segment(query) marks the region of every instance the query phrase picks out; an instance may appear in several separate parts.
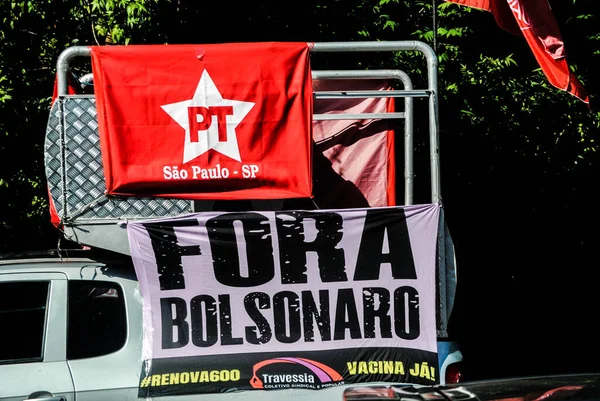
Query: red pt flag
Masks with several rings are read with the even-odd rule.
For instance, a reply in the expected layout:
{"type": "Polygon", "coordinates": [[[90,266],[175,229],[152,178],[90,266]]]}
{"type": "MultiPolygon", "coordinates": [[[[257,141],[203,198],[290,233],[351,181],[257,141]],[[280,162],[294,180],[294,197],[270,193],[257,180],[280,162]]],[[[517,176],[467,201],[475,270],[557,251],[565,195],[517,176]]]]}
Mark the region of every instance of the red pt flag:
{"type": "Polygon", "coordinates": [[[102,46],[91,47],[100,141],[108,195],[158,196],[191,199],[271,199],[312,197],[311,147],[312,133],[312,85],[309,58],[309,43],[238,43],[237,44],[102,46]]]}
{"type": "Polygon", "coordinates": [[[570,69],[566,59],[566,54],[562,37],[557,23],[548,0],[445,0],[451,2],[492,12],[500,27],[514,34],[522,33],[530,47],[537,61],[548,80],[552,85],[575,96],[589,105],[589,98],[584,87],[570,69]]]}

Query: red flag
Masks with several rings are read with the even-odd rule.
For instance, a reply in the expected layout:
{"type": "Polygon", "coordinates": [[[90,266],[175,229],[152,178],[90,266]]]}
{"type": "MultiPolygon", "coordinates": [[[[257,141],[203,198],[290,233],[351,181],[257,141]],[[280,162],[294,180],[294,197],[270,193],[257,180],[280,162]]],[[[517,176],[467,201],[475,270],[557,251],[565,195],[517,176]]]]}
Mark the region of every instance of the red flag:
{"type": "MultiPolygon", "coordinates": [[[[374,119],[358,120],[345,120],[315,120],[313,127],[313,137],[315,142],[314,163],[314,183],[315,203],[322,209],[395,206],[396,202],[395,183],[395,169],[393,120],[374,119]]],[[[315,100],[314,107],[314,114],[358,113],[385,113],[394,111],[394,98],[369,98],[363,99],[347,98],[315,100]]],[[[361,80],[332,79],[313,81],[313,89],[320,91],[369,90],[391,90],[392,86],[388,80],[361,80]]]]}
{"type": "Polygon", "coordinates": [[[309,43],[244,43],[243,44],[100,46],[91,47],[100,141],[107,191],[111,195],[158,196],[191,199],[257,199],[304,198],[312,196],[311,146],[312,124],[312,86],[309,62],[309,43]]]}
{"type": "Polygon", "coordinates": [[[570,69],[566,59],[564,44],[558,25],[547,0],[445,0],[447,1],[485,10],[492,13],[500,27],[517,35],[520,31],[527,41],[537,61],[548,80],[553,86],[570,93],[589,105],[589,98],[584,87],[570,69]]]}
{"type": "Polygon", "coordinates": [[[49,204],[49,208],[50,220],[51,224],[60,229],[61,227],[61,219],[56,208],[52,195],[50,191],[50,187],[47,188],[47,189],[49,204]]]}

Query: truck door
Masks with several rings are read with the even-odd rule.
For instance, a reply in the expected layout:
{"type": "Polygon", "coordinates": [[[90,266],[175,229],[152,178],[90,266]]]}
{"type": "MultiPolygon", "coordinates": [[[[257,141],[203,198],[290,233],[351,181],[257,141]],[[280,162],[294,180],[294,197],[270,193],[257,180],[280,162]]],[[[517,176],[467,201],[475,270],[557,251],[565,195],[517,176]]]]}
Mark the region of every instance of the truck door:
{"type": "Polygon", "coordinates": [[[0,399],[7,401],[18,401],[40,399],[47,401],[74,401],[74,386],[66,360],[66,306],[67,280],[65,275],[60,273],[16,273],[0,275],[0,399]]]}
{"type": "Polygon", "coordinates": [[[141,366],[142,338],[141,331],[142,325],[141,300],[132,299],[137,292],[136,282],[131,280],[120,280],[116,276],[108,277],[99,269],[95,271],[93,280],[79,279],[69,281],[69,300],[67,358],[72,373],[74,385],[78,401],[125,401],[137,398],[141,366]]]}

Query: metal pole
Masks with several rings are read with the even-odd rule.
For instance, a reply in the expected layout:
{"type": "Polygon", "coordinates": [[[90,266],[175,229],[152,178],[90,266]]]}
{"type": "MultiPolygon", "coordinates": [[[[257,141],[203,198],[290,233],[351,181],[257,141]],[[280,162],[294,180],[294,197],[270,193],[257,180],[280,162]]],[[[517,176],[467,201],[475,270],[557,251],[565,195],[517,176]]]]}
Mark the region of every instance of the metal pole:
{"type": "Polygon", "coordinates": [[[437,52],[437,2],[436,0],[432,0],[432,13],[433,33],[433,48],[434,52],[437,52]]]}
{"type": "Polygon", "coordinates": [[[69,63],[74,57],[83,56],[90,56],[91,51],[89,47],[85,46],[74,46],[69,48],[68,48],[61,53],[57,61],[57,95],[59,96],[68,94],[68,88],[67,75],[69,67],[69,63]]]}

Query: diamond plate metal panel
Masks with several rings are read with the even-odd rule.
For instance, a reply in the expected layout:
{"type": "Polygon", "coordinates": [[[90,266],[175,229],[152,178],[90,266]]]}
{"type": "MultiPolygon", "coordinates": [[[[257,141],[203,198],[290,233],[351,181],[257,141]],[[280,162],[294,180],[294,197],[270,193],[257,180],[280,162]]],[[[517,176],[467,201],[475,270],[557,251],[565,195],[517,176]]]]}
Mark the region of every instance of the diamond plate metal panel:
{"type": "Polygon", "coordinates": [[[51,109],[46,131],[45,146],[44,154],[45,158],[45,171],[49,189],[49,192],[59,216],[62,218],[63,213],[62,192],[63,188],[62,177],[61,150],[62,152],[61,138],[60,109],[59,101],[55,101],[51,109]]]}
{"type": "Polygon", "coordinates": [[[71,220],[160,218],[180,215],[192,212],[192,202],[186,200],[142,197],[107,197],[103,195],[106,189],[101,156],[95,101],[94,97],[60,97],[55,103],[51,110],[46,132],[45,151],[45,169],[50,192],[59,216],[71,220]],[[64,122],[64,138],[61,134],[62,130],[61,122],[64,122]]]}

